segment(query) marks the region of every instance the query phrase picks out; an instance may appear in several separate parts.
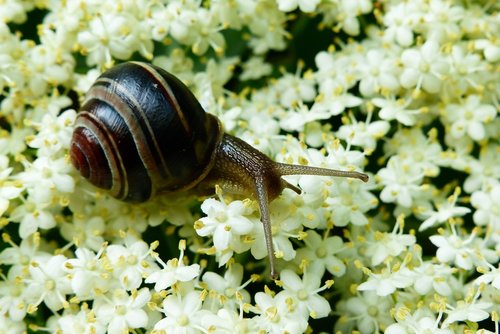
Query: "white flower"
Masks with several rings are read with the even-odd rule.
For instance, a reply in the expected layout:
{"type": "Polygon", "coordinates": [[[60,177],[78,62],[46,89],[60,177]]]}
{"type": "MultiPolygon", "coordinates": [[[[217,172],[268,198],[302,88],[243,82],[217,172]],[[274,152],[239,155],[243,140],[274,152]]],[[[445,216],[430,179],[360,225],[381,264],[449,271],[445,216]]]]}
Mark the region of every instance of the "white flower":
{"type": "Polygon", "coordinates": [[[482,77],[487,76],[487,67],[485,62],[481,60],[481,57],[475,53],[471,53],[466,44],[454,44],[452,48],[450,57],[451,63],[450,76],[451,82],[445,86],[445,90],[453,99],[457,96],[465,95],[469,91],[478,89],[482,84],[482,77]]]}
{"type": "Polygon", "coordinates": [[[500,46],[495,41],[492,37],[490,41],[490,39],[480,39],[476,40],[475,47],[483,51],[484,56],[487,61],[491,63],[494,63],[500,60],[500,46]]]}
{"type": "Polygon", "coordinates": [[[408,313],[411,311],[406,307],[402,306],[396,309],[396,319],[398,322],[387,327],[383,334],[407,334],[422,333],[445,334],[453,334],[454,332],[450,329],[440,328],[440,322],[432,315],[424,309],[418,309],[412,314],[408,313]]]}
{"type": "Polygon", "coordinates": [[[379,49],[370,49],[365,56],[365,61],[360,63],[357,68],[358,68],[360,80],[359,85],[359,90],[363,96],[370,96],[377,93],[382,92],[386,93],[395,92],[400,88],[399,82],[395,57],[389,52],[385,52],[379,49]]]}
{"type": "Polygon", "coordinates": [[[118,278],[123,288],[127,290],[137,289],[142,283],[144,276],[159,269],[157,265],[152,260],[150,255],[150,248],[144,241],[140,240],[137,241],[131,240],[124,245],[111,245],[106,248],[106,255],[113,269],[113,275],[118,278]]]}
{"type": "Polygon", "coordinates": [[[302,279],[294,272],[288,269],[280,271],[280,280],[283,285],[283,293],[294,299],[299,308],[303,308],[305,313],[310,315],[314,319],[328,316],[331,308],[327,300],[318,294],[326,288],[326,286],[320,287],[322,275],[316,271],[312,270],[306,270],[302,278],[302,279]]]}
{"type": "Polygon", "coordinates": [[[4,155],[0,155],[0,215],[1,217],[10,206],[10,200],[16,198],[20,195],[23,190],[22,182],[18,182],[8,181],[7,179],[9,175],[12,171],[12,168],[8,167],[9,163],[9,159],[4,155]]]}
{"type": "Polygon", "coordinates": [[[226,46],[224,35],[219,31],[222,30],[222,25],[218,20],[217,16],[213,15],[210,11],[199,8],[196,12],[196,18],[193,18],[192,24],[189,30],[190,39],[189,44],[191,44],[193,53],[197,55],[201,55],[207,52],[208,48],[211,47],[216,53],[221,54],[223,53],[226,46]]]}
{"type": "Polygon", "coordinates": [[[250,233],[254,227],[254,224],[247,216],[251,214],[253,210],[250,209],[248,202],[238,201],[233,201],[226,205],[223,200],[218,200],[210,198],[205,200],[201,207],[202,211],[208,216],[200,219],[196,222],[195,227],[197,234],[201,236],[213,236],[213,242],[216,249],[221,250],[227,249],[233,243],[242,235],[250,233]]]}
{"type": "Polygon", "coordinates": [[[304,240],[306,247],[298,249],[295,261],[299,264],[303,261],[305,261],[310,264],[314,264],[318,268],[322,268],[318,274],[318,277],[322,277],[325,269],[333,275],[338,276],[345,275],[346,267],[342,260],[336,255],[343,250],[344,246],[341,238],[337,236],[333,236],[326,238],[322,238],[315,230],[307,230],[307,236],[304,240]]]}
{"type": "MultiPolygon", "coordinates": [[[[223,306],[227,311],[231,310],[235,310],[244,303],[250,303],[250,294],[243,288],[251,282],[248,281],[242,285],[243,271],[243,266],[237,263],[233,263],[225,273],[224,277],[212,272],[206,272],[203,276],[202,280],[206,285],[209,290],[209,300],[213,293],[215,293],[214,299],[219,301],[213,306],[218,307],[223,306]]],[[[204,304],[211,305],[208,300],[204,304]]]]}
{"type": "Polygon", "coordinates": [[[339,180],[334,182],[327,188],[329,193],[324,203],[331,212],[331,219],[335,226],[345,226],[350,223],[359,226],[368,224],[368,219],[365,213],[374,208],[378,203],[377,198],[369,191],[370,187],[363,183],[356,180],[339,180]]]}
{"type": "Polygon", "coordinates": [[[252,57],[242,64],[243,70],[240,76],[240,80],[254,80],[268,75],[272,73],[272,68],[270,64],[264,61],[263,57],[252,57]]]}
{"type": "Polygon", "coordinates": [[[384,202],[395,202],[404,207],[411,207],[413,203],[413,199],[420,191],[420,184],[423,178],[423,174],[419,167],[412,164],[405,163],[399,156],[394,156],[389,159],[386,167],[379,170],[377,177],[380,180],[380,184],[384,186],[379,198],[384,202]]]}
{"type": "Polygon", "coordinates": [[[65,312],[61,317],[57,317],[57,330],[62,334],[102,334],[106,333],[106,326],[99,322],[95,320],[95,315],[89,309],[83,308],[79,312],[74,314],[69,312],[65,312]]]}
{"type": "Polygon", "coordinates": [[[355,36],[359,35],[361,29],[360,24],[358,18],[361,14],[370,12],[373,7],[372,1],[366,0],[340,0],[339,5],[340,12],[339,16],[342,21],[342,28],[348,35],[355,36]]]}
{"type": "Polygon", "coordinates": [[[453,5],[452,3],[434,0],[430,1],[423,16],[423,20],[427,23],[424,25],[426,32],[426,38],[430,40],[435,40],[441,42],[453,41],[459,38],[461,34],[461,30],[459,26],[463,19],[466,11],[462,5],[453,5]]]}
{"type": "Polygon", "coordinates": [[[409,108],[413,101],[411,98],[400,98],[396,99],[395,96],[385,98],[373,98],[372,101],[374,105],[380,108],[378,114],[381,119],[388,121],[395,119],[402,124],[407,126],[411,126],[415,124],[417,117],[421,112],[420,108],[409,108]]]}
{"type": "Polygon", "coordinates": [[[434,130],[424,133],[422,128],[417,127],[410,128],[400,128],[391,138],[387,140],[384,146],[385,156],[390,157],[396,155],[398,156],[397,160],[404,162],[404,166],[413,166],[407,173],[414,173],[419,169],[427,176],[433,177],[438,175],[440,170],[440,166],[444,164],[442,150],[441,146],[436,138],[437,134],[434,130]]]}
{"type": "Polygon", "coordinates": [[[62,255],[56,255],[42,261],[33,261],[29,267],[29,277],[25,279],[26,285],[26,293],[32,306],[38,306],[42,301],[50,309],[54,312],[64,307],[68,307],[69,303],[66,299],[66,295],[72,292],[70,282],[63,269],[63,265],[67,258],[62,255]]]}
{"type": "Polygon", "coordinates": [[[244,318],[242,314],[235,311],[233,311],[223,308],[218,310],[216,315],[212,314],[208,314],[204,315],[203,320],[205,327],[210,328],[215,328],[214,333],[228,334],[239,333],[253,333],[257,331],[256,326],[254,319],[244,318]]]}
{"type": "Polygon", "coordinates": [[[101,323],[106,324],[107,329],[107,333],[114,334],[121,334],[130,330],[145,327],[148,323],[148,315],[144,308],[151,298],[151,294],[148,288],[143,288],[139,290],[134,290],[129,294],[126,290],[118,289],[113,291],[104,296],[95,299],[93,309],[97,320],[101,323]]]}
{"type": "Polygon", "coordinates": [[[307,319],[308,315],[304,314],[303,310],[298,307],[297,303],[290,299],[288,295],[282,291],[273,297],[270,295],[263,292],[257,292],[255,295],[256,312],[259,314],[254,319],[260,330],[270,334],[280,334],[285,332],[292,333],[302,333],[307,327],[307,319]]]}
{"type": "Polygon", "coordinates": [[[8,235],[4,234],[2,237],[4,242],[10,244],[11,247],[5,247],[0,253],[0,263],[7,265],[21,266],[27,268],[33,261],[44,261],[48,260],[51,256],[51,254],[44,251],[39,250],[40,242],[39,237],[40,239],[40,234],[35,234],[31,237],[22,239],[20,245],[16,245],[12,240],[9,240],[8,235]]]}
{"type": "Polygon", "coordinates": [[[280,127],[287,131],[303,131],[306,124],[317,120],[327,119],[331,117],[331,114],[327,112],[323,112],[316,109],[311,110],[304,104],[300,103],[298,107],[289,111],[285,112],[282,117],[280,117],[280,127]]]}
{"type": "Polygon", "coordinates": [[[38,153],[40,156],[45,155],[54,156],[63,149],[68,149],[73,129],[73,124],[76,117],[76,112],[72,109],[64,112],[57,116],[50,114],[46,114],[39,125],[37,125],[40,129],[36,136],[35,136],[28,141],[29,146],[38,149],[38,153]]]}
{"type": "Polygon", "coordinates": [[[403,71],[400,77],[401,86],[405,88],[415,88],[418,92],[421,88],[430,93],[437,93],[439,92],[449,70],[449,67],[443,56],[439,53],[439,44],[433,40],[429,40],[419,49],[408,49],[403,52],[401,56],[401,60],[403,65],[403,71]]]}
{"type": "Polygon", "coordinates": [[[476,191],[472,194],[470,199],[472,206],[476,208],[476,210],[473,215],[473,219],[476,224],[482,226],[490,226],[492,229],[492,231],[500,231],[500,205],[498,200],[500,199],[500,184],[497,184],[487,191],[476,191]]]}
{"type": "MultiPolygon", "coordinates": [[[[28,85],[35,96],[40,96],[48,93],[52,87],[60,85],[68,84],[74,70],[75,61],[72,55],[64,50],[58,45],[51,45],[47,40],[46,43],[40,44],[30,49],[26,60],[29,67],[29,81],[28,85]]],[[[66,96],[59,96],[59,94],[54,94],[51,98],[49,105],[56,101],[63,102],[65,107],[71,104],[71,100],[66,96]]]]}
{"type": "Polygon", "coordinates": [[[351,122],[353,123],[342,125],[339,129],[336,134],[340,138],[348,142],[349,144],[363,147],[368,152],[372,152],[376,147],[378,139],[383,138],[390,129],[390,125],[387,121],[383,120],[370,122],[370,120],[363,122],[358,121],[352,117],[351,122]]]}
{"type": "Polygon", "coordinates": [[[431,242],[438,247],[436,254],[439,261],[444,263],[453,262],[456,266],[470,271],[474,266],[478,266],[484,263],[485,260],[491,263],[498,261],[498,257],[493,250],[488,249],[482,240],[476,236],[474,232],[469,235],[465,240],[456,233],[452,224],[452,234],[447,235],[435,235],[430,237],[431,242]]]}
{"type": "Polygon", "coordinates": [[[358,287],[358,291],[375,291],[377,295],[382,297],[387,296],[393,293],[398,289],[405,288],[411,286],[414,282],[416,278],[412,271],[406,267],[404,265],[396,271],[392,271],[387,265],[387,268],[383,269],[382,272],[377,274],[373,273],[370,274],[368,280],[362,283],[358,287]]]}
{"type": "Polygon", "coordinates": [[[299,6],[300,10],[307,13],[312,12],[315,10],[317,5],[319,4],[321,0],[278,0],[278,7],[281,11],[290,12],[294,10],[299,6]]]}
{"type": "Polygon", "coordinates": [[[158,331],[162,330],[167,333],[192,333],[192,334],[200,332],[206,323],[203,321],[209,312],[202,309],[202,297],[199,291],[192,290],[183,296],[176,294],[168,295],[164,300],[162,306],[162,313],[166,316],[154,325],[154,329],[158,331]]]}
{"type": "Polygon", "coordinates": [[[455,322],[467,320],[473,322],[478,322],[486,319],[490,316],[489,312],[493,305],[492,303],[479,301],[480,291],[477,291],[476,295],[472,298],[468,298],[465,300],[458,300],[455,306],[447,305],[449,309],[444,312],[448,315],[443,323],[443,327],[446,327],[455,322]]]}
{"type": "MultiPolygon", "coordinates": [[[[360,98],[350,93],[349,89],[349,83],[342,81],[337,77],[336,80],[330,79],[320,82],[320,93],[319,97],[315,99],[313,106],[311,107],[311,111],[316,112],[323,112],[325,111],[331,114],[332,116],[341,114],[343,112],[348,108],[356,107],[362,104],[363,100],[360,98]]],[[[317,79],[319,81],[322,75],[317,74],[317,79]]]]}
{"type": "Polygon", "coordinates": [[[65,222],[61,225],[60,232],[63,237],[68,241],[75,242],[76,245],[80,247],[86,247],[97,252],[100,249],[104,242],[103,236],[106,230],[104,219],[99,216],[88,217],[75,214],[72,222],[65,222]]]}
{"type": "Polygon", "coordinates": [[[10,218],[13,221],[19,222],[19,236],[24,239],[41,229],[50,229],[56,226],[56,221],[54,216],[50,209],[50,205],[47,203],[35,202],[31,200],[27,200],[24,204],[17,206],[12,212],[10,218]]]}
{"type": "Polygon", "coordinates": [[[444,116],[451,125],[451,135],[455,138],[459,138],[465,135],[467,135],[477,142],[485,138],[485,129],[484,124],[492,121],[496,115],[496,111],[494,105],[484,104],[481,103],[481,97],[477,95],[470,95],[460,104],[447,104],[444,116]]]}
{"type": "Polygon", "coordinates": [[[27,170],[19,175],[20,178],[26,186],[29,194],[38,202],[45,203],[50,203],[53,197],[57,192],[64,193],[69,193],[73,192],[75,183],[74,178],[68,174],[72,171],[72,167],[67,159],[64,158],[52,159],[43,156],[37,158],[27,169],[27,170]]]}
{"type": "Polygon", "coordinates": [[[416,239],[414,235],[404,234],[399,222],[394,225],[393,231],[390,233],[375,231],[372,238],[371,234],[367,236],[367,240],[366,253],[370,255],[372,267],[380,264],[390,257],[395,257],[407,250],[416,243],[416,239]]]}
{"type": "Polygon", "coordinates": [[[243,2],[240,2],[240,7],[244,13],[243,16],[249,19],[247,25],[253,36],[248,43],[253,49],[255,54],[260,55],[264,54],[270,50],[283,50],[286,46],[286,37],[291,35],[289,33],[285,28],[285,24],[287,20],[287,17],[284,12],[280,11],[275,3],[256,2],[256,3],[245,1],[243,6],[243,2]],[[259,13],[259,15],[255,15],[255,13],[259,13]]]}
{"type": "Polygon", "coordinates": [[[308,102],[313,101],[316,95],[316,91],[314,86],[315,82],[310,74],[306,73],[302,78],[300,75],[300,71],[303,67],[299,65],[296,74],[288,73],[284,74],[280,79],[276,81],[274,85],[272,86],[273,92],[277,97],[281,105],[286,108],[289,108],[294,106],[301,102],[308,102]]]}
{"type": "Polygon", "coordinates": [[[157,254],[153,254],[154,257],[159,264],[164,268],[158,269],[149,274],[147,278],[143,281],[146,283],[155,283],[154,290],[160,291],[168,288],[178,282],[185,282],[190,281],[195,278],[200,274],[200,264],[194,264],[187,266],[183,263],[185,244],[182,240],[180,243],[180,253],[179,258],[175,258],[168,260],[166,264],[161,260],[157,254]]]}
{"type": "MultiPolygon", "coordinates": [[[[12,0],[7,0],[0,3],[0,21],[8,23],[8,22],[12,22],[18,24],[23,23],[27,18],[27,12],[32,10],[33,4],[29,2],[20,1],[12,0]]],[[[7,328],[6,326],[1,328],[7,328]]]]}
{"type": "Polygon", "coordinates": [[[97,254],[85,248],[78,248],[75,252],[76,258],[66,260],[64,264],[64,270],[68,272],[72,290],[75,295],[82,300],[88,299],[92,299],[100,293],[106,292],[116,283],[111,277],[108,267],[108,264],[101,258],[102,250],[97,254]]]}
{"type": "Polygon", "coordinates": [[[337,307],[337,309],[342,315],[342,321],[337,322],[335,325],[335,330],[344,333],[350,332],[349,328],[352,328],[352,324],[354,323],[361,333],[365,334],[378,332],[379,327],[388,325],[394,322],[390,314],[390,310],[392,306],[393,302],[390,298],[377,296],[374,292],[364,292],[355,297],[350,298],[346,300],[342,300],[337,307]]]}
{"type": "Polygon", "coordinates": [[[4,329],[8,329],[8,334],[22,334],[27,333],[27,326],[25,322],[19,321],[15,321],[11,319],[8,317],[1,316],[0,319],[0,328],[4,329]]]}
{"type": "Polygon", "coordinates": [[[436,201],[437,203],[435,205],[438,211],[431,210],[423,212],[422,215],[428,218],[419,226],[419,231],[422,231],[431,227],[439,226],[441,224],[450,220],[455,217],[459,217],[463,216],[471,211],[469,208],[461,206],[456,206],[457,199],[460,193],[460,188],[456,188],[454,194],[449,197],[446,201],[436,201]]]}
{"type": "Polygon", "coordinates": [[[485,263],[489,269],[489,271],[485,271],[485,269],[483,268],[477,270],[483,274],[475,280],[474,283],[478,285],[485,284],[490,284],[494,289],[499,290],[500,290],[500,267],[495,268],[492,264],[488,263],[485,263]]]}
{"type": "Polygon", "coordinates": [[[22,267],[18,265],[10,268],[7,277],[3,277],[4,279],[0,281],[0,318],[8,318],[14,321],[21,321],[26,317],[29,300],[26,289],[26,283],[20,279],[23,277],[22,267]]]}
{"type": "MultiPolygon", "coordinates": [[[[430,261],[424,261],[421,265],[412,269],[416,278],[414,286],[416,292],[423,296],[428,294],[433,290],[443,296],[450,296],[454,291],[451,283],[456,279],[453,276],[453,269],[447,265],[430,263],[430,261]]],[[[458,283],[459,287],[460,283],[458,283]]]]}
{"type": "Polygon", "coordinates": [[[81,30],[78,34],[77,39],[82,48],[82,53],[87,54],[87,63],[90,65],[100,64],[98,65],[110,64],[113,57],[120,59],[126,59],[130,58],[133,52],[142,48],[132,27],[141,25],[134,16],[127,13],[121,15],[113,13],[104,13],[106,14],[94,16],[88,23],[88,30],[81,30]]]}
{"type": "Polygon", "coordinates": [[[417,25],[419,17],[422,15],[422,10],[418,2],[413,2],[391,2],[387,4],[387,10],[383,18],[383,22],[386,27],[383,38],[389,42],[395,41],[402,46],[409,46],[413,44],[414,38],[413,30],[417,25]]]}
{"type": "Polygon", "coordinates": [[[490,188],[493,185],[497,184],[500,177],[500,156],[498,153],[498,145],[493,142],[482,147],[480,151],[478,160],[472,158],[468,159],[465,168],[470,174],[465,181],[463,187],[466,192],[471,193],[477,190],[490,188]]]}

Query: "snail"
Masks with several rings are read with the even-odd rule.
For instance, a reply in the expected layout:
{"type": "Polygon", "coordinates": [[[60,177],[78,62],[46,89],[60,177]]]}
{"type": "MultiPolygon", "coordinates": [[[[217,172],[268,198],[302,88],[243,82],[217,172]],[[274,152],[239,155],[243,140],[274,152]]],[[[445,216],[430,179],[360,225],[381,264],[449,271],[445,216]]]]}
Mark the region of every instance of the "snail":
{"type": "Polygon", "coordinates": [[[276,269],[269,208],[269,203],[281,194],[286,187],[300,194],[299,188],[281,178],[285,175],[317,175],[354,178],[367,182],[368,176],[360,172],[335,170],[308,166],[287,164],[275,162],[242,140],[224,132],[221,122],[213,115],[206,113],[190,90],[177,78],[159,67],[140,62],[126,62],[113,67],[102,74],[90,88],[78,113],[70,145],[71,162],[81,175],[94,185],[108,191],[113,197],[128,202],[143,202],[159,194],[166,192],[199,191],[214,188],[217,184],[226,192],[245,195],[258,200],[265,236],[272,278],[276,278],[276,269]]]}

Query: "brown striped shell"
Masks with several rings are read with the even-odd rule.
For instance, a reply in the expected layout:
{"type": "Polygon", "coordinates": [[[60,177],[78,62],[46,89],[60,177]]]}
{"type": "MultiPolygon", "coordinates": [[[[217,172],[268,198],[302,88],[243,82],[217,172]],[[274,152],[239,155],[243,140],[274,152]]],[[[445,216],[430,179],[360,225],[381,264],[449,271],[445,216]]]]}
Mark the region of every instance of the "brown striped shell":
{"type": "Polygon", "coordinates": [[[216,147],[222,138],[223,132],[219,121],[214,117],[206,113],[193,95],[183,83],[171,74],[153,65],[137,62],[128,62],[116,66],[103,73],[92,86],[87,94],[77,117],[70,148],[71,161],[84,177],[97,187],[108,190],[113,197],[130,202],[140,202],[145,201],[162,191],[177,191],[191,188],[204,178],[211,168],[216,147]]]}

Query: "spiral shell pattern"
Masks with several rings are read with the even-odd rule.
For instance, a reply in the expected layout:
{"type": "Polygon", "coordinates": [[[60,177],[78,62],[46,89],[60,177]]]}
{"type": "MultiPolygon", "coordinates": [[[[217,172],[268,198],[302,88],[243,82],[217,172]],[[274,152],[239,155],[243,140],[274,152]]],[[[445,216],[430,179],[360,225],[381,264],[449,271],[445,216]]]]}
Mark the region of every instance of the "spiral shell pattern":
{"type": "Polygon", "coordinates": [[[108,190],[113,197],[130,202],[141,202],[149,199],[159,192],[171,192],[189,189],[202,180],[212,167],[215,149],[222,137],[223,131],[217,118],[206,113],[194,96],[184,84],[173,75],[153,65],[137,62],[128,62],[116,66],[105,72],[97,79],[88,92],[77,117],[70,148],[70,156],[73,164],[85,178],[97,187],[108,190]]]}

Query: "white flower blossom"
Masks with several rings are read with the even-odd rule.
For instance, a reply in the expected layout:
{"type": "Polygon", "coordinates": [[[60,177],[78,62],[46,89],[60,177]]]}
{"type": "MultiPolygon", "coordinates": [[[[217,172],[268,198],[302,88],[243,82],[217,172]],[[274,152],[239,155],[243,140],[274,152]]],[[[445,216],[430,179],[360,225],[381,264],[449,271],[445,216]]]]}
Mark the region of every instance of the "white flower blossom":
{"type": "Polygon", "coordinates": [[[476,210],[473,215],[474,222],[478,225],[482,226],[487,225],[491,227],[493,231],[500,231],[500,205],[497,200],[500,198],[500,184],[496,184],[488,191],[475,191],[471,196],[471,202],[472,206],[476,208],[476,210]]]}
{"type": "Polygon", "coordinates": [[[0,215],[3,215],[8,208],[10,204],[10,200],[18,197],[24,189],[21,182],[8,181],[8,175],[12,172],[12,168],[7,167],[9,162],[9,160],[6,156],[0,155],[0,215]]]}
{"type": "Polygon", "coordinates": [[[114,334],[118,334],[126,332],[132,329],[141,328],[146,326],[148,322],[148,315],[144,308],[151,298],[151,294],[148,288],[141,288],[143,289],[131,291],[130,295],[127,291],[119,289],[112,291],[105,297],[96,298],[94,307],[96,319],[101,323],[106,324],[107,329],[107,333],[114,334]]]}
{"type": "Polygon", "coordinates": [[[335,325],[335,329],[344,332],[349,332],[349,329],[355,324],[361,333],[373,333],[378,331],[380,326],[386,326],[393,323],[392,319],[389,312],[393,304],[390,298],[377,296],[374,292],[367,292],[361,293],[354,297],[349,298],[340,302],[337,308],[342,312],[342,320],[335,325]]]}
{"type": "Polygon", "coordinates": [[[66,312],[61,316],[57,318],[57,330],[64,334],[102,334],[106,333],[106,326],[99,322],[95,320],[95,315],[88,309],[85,308],[74,314],[69,312],[66,312]]]}
{"type": "MultiPolygon", "coordinates": [[[[250,303],[250,296],[247,290],[244,289],[246,285],[251,282],[242,283],[243,273],[243,266],[237,263],[235,263],[225,272],[224,277],[212,272],[206,272],[203,276],[202,280],[206,285],[209,290],[209,301],[210,298],[214,299],[215,306],[223,305],[226,310],[235,310],[244,303],[250,303]],[[215,294],[214,298],[211,294],[215,294]]],[[[210,301],[204,303],[210,305],[210,301]]]]}
{"type": "Polygon", "coordinates": [[[413,30],[417,25],[419,19],[422,15],[422,11],[418,1],[413,2],[392,2],[388,4],[387,11],[383,17],[383,22],[387,29],[385,30],[384,39],[388,41],[394,41],[403,46],[410,46],[414,40],[414,34],[413,30]]]}
{"type": "Polygon", "coordinates": [[[66,159],[62,158],[54,160],[47,157],[38,157],[21,177],[29,192],[37,202],[46,203],[51,202],[53,196],[57,193],[70,193],[74,191],[75,181],[69,174],[70,170],[70,164],[66,159]]]}
{"type": "Polygon", "coordinates": [[[489,269],[486,273],[484,268],[478,269],[483,274],[475,280],[475,284],[491,284],[495,289],[499,290],[500,288],[500,267],[495,268],[492,264],[487,263],[486,265],[487,265],[489,269]]]}
{"type": "Polygon", "coordinates": [[[420,225],[419,230],[422,231],[431,227],[437,226],[455,217],[459,217],[463,216],[471,211],[469,208],[461,206],[456,206],[457,199],[460,192],[460,188],[456,188],[454,194],[449,197],[446,201],[439,202],[435,204],[437,211],[432,210],[423,212],[422,215],[428,218],[420,225]]]}
{"type": "Polygon", "coordinates": [[[403,71],[400,77],[400,84],[405,88],[414,88],[418,90],[422,89],[430,93],[437,93],[439,92],[449,70],[449,66],[439,51],[440,45],[434,40],[429,40],[419,48],[421,49],[406,49],[401,55],[401,61],[403,65],[403,71]]]}
{"type": "Polygon", "coordinates": [[[278,8],[282,11],[289,12],[295,10],[298,6],[302,12],[313,12],[318,4],[321,0],[278,0],[278,8]]]}
{"type": "Polygon", "coordinates": [[[154,289],[158,291],[166,289],[178,282],[187,282],[197,277],[200,273],[200,264],[194,264],[186,266],[183,261],[185,245],[182,241],[180,247],[180,254],[179,258],[174,258],[167,261],[167,263],[163,262],[157,255],[154,256],[156,261],[161,265],[161,269],[151,272],[144,281],[146,283],[155,283],[154,289]]]}
{"type": "Polygon", "coordinates": [[[40,130],[37,135],[29,141],[29,145],[39,150],[40,155],[55,155],[63,149],[69,147],[71,136],[73,130],[72,126],[76,117],[76,112],[71,109],[64,112],[60,115],[56,117],[53,115],[48,114],[44,116],[40,125],[39,124],[40,130]]]}
{"type": "Polygon", "coordinates": [[[51,213],[49,204],[45,202],[35,202],[30,200],[21,205],[16,207],[12,212],[10,218],[13,221],[19,222],[19,236],[24,239],[41,229],[50,229],[56,226],[56,221],[52,211],[51,213]]]}
{"type": "Polygon", "coordinates": [[[476,237],[477,236],[473,233],[465,239],[456,233],[453,228],[453,233],[448,235],[434,235],[429,238],[431,242],[438,247],[436,254],[439,261],[445,263],[452,262],[459,267],[470,271],[475,266],[481,265],[483,261],[494,262],[498,261],[499,256],[493,251],[488,249],[481,239],[476,237]]]}
{"type": "Polygon", "coordinates": [[[491,121],[496,116],[496,110],[492,105],[482,104],[479,96],[470,94],[462,104],[450,104],[446,106],[445,117],[451,125],[451,135],[455,138],[459,138],[465,135],[467,135],[477,142],[485,138],[485,133],[484,124],[491,121]]]}
{"type": "Polygon", "coordinates": [[[366,248],[367,254],[370,254],[371,264],[375,267],[383,262],[388,258],[399,256],[402,252],[407,250],[415,244],[416,240],[415,236],[403,233],[403,229],[400,222],[399,222],[394,225],[393,231],[390,233],[385,233],[377,231],[368,237],[366,248]]]}
{"type": "Polygon", "coordinates": [[[442,328],[438,320],[428,312],[418,309],[413,313],[409,313],[410,311],[406,306],[402,306],[397,308],[396,317],[397,323],[389,325],[384,332],[384,334],[399,334],[422,333],[429,332],[439,334],[453,334],[454,332],[447,328],[442,328]]]}
{"type": "Polygon", "coordinates": [[[256,309],[257,308],[258,315],[254,318],[259,328],[259,329],[271,334],[276,334],[285,332],[294,333],[301,333],[307,328],[307,321],[308,314],[304,314],[303,310],[299,309],[296,302],[291,301],[289,296],[283,292],[278,293],[274,297],[263,292],[259,292],[255,294],[256,309]]]}
{"type": "Polygon", "coordinates": [[[360,78],[359,87],[361,94],[368,96],[381,92],[388,93],[393,92],[397,92],[400,87],[398,77],[398,73],[396,64],[397,60],[392,52],[387,52],[377,49],[371,49],[366,54],[366,62],[360,63],[358,69],[360,78]]]}
{"type": "Polygon", "coordinates": [[[138,289],[142,283],[143,277],[160,268],[156,265],[150,255],[150,248],[144,241],[140,240],[138,241],[130,240],[124,245],[116,245],[118,244],[109,245],[106,249],[106,255],[109,262],[113,269],[113,275],[118,278],[123,288],[127,290],[138,289]]]}
{"type": "Polygon", "coordinates": [[[387,167],[380,169],[377,176],[380,180],[380,184],[384,186],[384,187],[380,195],[381,200],[385,202],[395,202],[404,207],[411,207],[413,203],[413,198],[417,195],[420,190],[420,184],[423,178],[423,173],[417,165],[404,163],[399,156],[392,156],[389,160],[387,167]]]}
{"type": "Polygon", "coordinates": [[[304,261],[307,263],[314,264],[320,270],[317,276],[321,276],[325,269],[334,276],[343,276],[347,268],[338,255],[345,247],[341,238],[337,236],[328,237],[323,239],[318,233],[313,230],[307,231],[307,237],[303,240],[306,246],[297,250],[296,262],[300,263],[304,261]]]}
{"type": "Polygon", "coordinates": [[[478,301],[480,295],[479,290],[474,297],[469,300],[458,300],[455,306],[448,305],[449,309],[446,311],[447,317],[443,323],[443,326],[446,327],[451,324],[457,321],[463,321],[468,320],[473,322],[477,322],[481,321],[485,319],[489,316],[488,310],[490,310],[493,304],[486,302],[482,302],[478,301]]]}
{"type": "Polygon", "coordinates": [[[69,302],[66,300],[66,296],[72,292],[69,279],[66,276],[63,270],[63,265],[67,258],[62,255],[55,255],[43,261],[33,261],[29,267],[29,277],[25,278],[27,299],[34,308],[43,302],[49,309],[56,311],[69,306],[69,302]]]}
{"type": "Polygon", "coordinates": [[[372,101],[374,105],[380,108],[378,113],[379,117],[385,120],[390,121],[394,119],[406,126],[410,126],[415,124],[417,117],[421,112],[420,108],[410,108],[410,106],[413,101],[412,98],[408,99],[401,98],[397,99],[393,96],[385,98],[374,98],[372,101]]]}
{"type": "Polygon", "coordinates": [[[226,249],[242,235],[250,233],[253,229],[254,224],[247,216],[253,212],[247,203],[240,201],[233,201],[226,205],[223,200],[218,200],[210,198],[205,200],[201,207],[202,211],[208,216],[199,219],[195,227],[197,233],[201,236],[213,236],[213,242],[216,249],[221,250],[226,249]]]}
{"type": "Polygon", "coordinates": [[[14,321],[21,321],[26,317],[28,306],[27,301],[29,300],[27,295],[26,284],[20,279],[23,275],[21,271],[22,270],[20,266],[14,266],[9,271],[5,280],[0,281],[0,317],[10,318],[14,321]]]}
{"type": "Polygon", "coordinates": [[[398,289],[405,288],[411,286],[414,282],[416,278],[411,271],[407,267],[403,267],[398,270],[391,272],[390,268],[386,268],[380,273],[370,273],[368,280],[359,285],[358,288],[359,291],[375,291],[377,295],[382,297],[387,296],[393,293],[398,289]]]}
{"type": "Polygon", "coordinates": [[[166,332],[173,332],[178,333],[182,332],[189,333],[194,333],[201,332],[204,327],[203,319],[210,313],[207,311],[202,309],[202,299],[200,292],[193,290],[183,296],[175,294],[170,295],[165,298],[162,305],[162,313],[166,316],[155,324],[154,329],[158,331],[162,330],[166,332]]]}
{"type": "Polygon", "coordinates": [[[287,295],[296,300],[299,308],[305,308],[305,312],[313,318],[320,318],[328,316],[328,315],[331,310],[330,306],[327,300],[318,294],[320,292],[325,288],[320,286],[321,282],[318,272],[311,270],[306,271],[301,279],[297,274],[290,270],[286,269],[281,271],[280,276],[280,280],[283,285],[283,291],[285,295],[287,295]]]}
{"type": "Polygon", "coordinates": [[[64,264],[64,270],[69,273],[69,278],[71,282],[72,291],[76,296],[82,300],[89,299],[93,299],[97,294],[108,291],[109,289],[114,287],[113,281],[111,278],[110,271],[108,268],[109,264],[102,259],[102,250],[97,254],[85,248],[78,248],[75,252],[75,258],[68,259],[64,264]]]}

